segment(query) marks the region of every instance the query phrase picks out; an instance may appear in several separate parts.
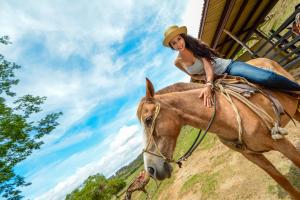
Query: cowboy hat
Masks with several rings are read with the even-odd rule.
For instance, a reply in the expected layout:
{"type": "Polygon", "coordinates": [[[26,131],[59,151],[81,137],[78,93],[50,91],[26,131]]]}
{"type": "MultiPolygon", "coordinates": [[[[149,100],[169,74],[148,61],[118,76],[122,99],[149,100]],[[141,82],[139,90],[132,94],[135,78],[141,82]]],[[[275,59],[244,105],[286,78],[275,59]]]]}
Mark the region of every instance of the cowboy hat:
{"type": "Polygon", "coordinates": [[[172,25],[174,26],[169,26],[164,33],[163,45],[167,47],[169,47],[169,44],[172,39],[176,36],[180,34],[187,34],[187,27],[185,26],[178,27],[177,25],[172,25]]]}

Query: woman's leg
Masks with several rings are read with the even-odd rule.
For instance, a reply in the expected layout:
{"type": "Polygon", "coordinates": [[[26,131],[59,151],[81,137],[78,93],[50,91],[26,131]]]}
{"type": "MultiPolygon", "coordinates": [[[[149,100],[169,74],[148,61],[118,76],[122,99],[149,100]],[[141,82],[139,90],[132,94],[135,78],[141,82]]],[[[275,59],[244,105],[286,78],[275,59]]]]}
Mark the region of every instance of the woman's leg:
{"type": "Polygon", "coordinates": [[[269,88],[273,88],[283,90],[300,91],[300,87],[297,83],[292,81],[287,78],[276,73],[268,70],[261,69],[243,62],[235,61],[230,64],[225,72],[229,74],[230,75],[243,77],[247,79],[249,81],[269,88]]]}

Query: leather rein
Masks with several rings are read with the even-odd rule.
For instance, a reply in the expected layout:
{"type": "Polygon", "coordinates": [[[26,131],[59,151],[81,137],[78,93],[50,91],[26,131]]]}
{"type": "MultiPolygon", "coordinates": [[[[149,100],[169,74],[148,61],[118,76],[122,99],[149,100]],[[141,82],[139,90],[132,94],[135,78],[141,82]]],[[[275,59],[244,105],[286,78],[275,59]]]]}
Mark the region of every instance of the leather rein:
{"type": "Polygon", "coordinates": [[[160,110],[160,104],[158,103],[155,104],[156,110],[155,108],[155,113],[152,124],[150,130],[150,138],[145,149],[144,148],[143,153],[147,153],[161,158],[170,163],[176,163],[179,167],[180,169],[182,166],[182,161],[186,161],[188,157],[192,155],[192,154],[200,144],[203,140],[211,126],[215,117],[216,111],[216,96],[213,92],[213,111],[212,115],[204,132],[202,134],[202,129],[199,130],[198,134],[193,143],[186,153],[182,156],[176,161],[172,158],[168,158],[163,155],[159,149],[157,144],[154,138],[154,130],[156,122],[156,119],[159,114],[160,110]],[[153,140],[155,147],[158,153],[159,154],[149,151],[148,148],[152,140],[153,140]]]}

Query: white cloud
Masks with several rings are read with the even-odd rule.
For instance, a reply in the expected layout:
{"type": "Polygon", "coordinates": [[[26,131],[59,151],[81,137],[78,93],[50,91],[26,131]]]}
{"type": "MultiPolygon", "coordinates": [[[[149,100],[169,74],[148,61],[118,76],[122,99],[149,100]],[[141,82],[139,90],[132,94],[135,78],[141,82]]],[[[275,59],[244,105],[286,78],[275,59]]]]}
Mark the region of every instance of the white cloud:
{"type": "Polygon", "coordinates": [[[182,17],[181,15],[182,24],[187,26],[188,32],[188,34],[196,38],[198,38],[198,34],[200,26],[200,21],[202,14],[202,10],[204,2],[204,0],[189,0],[189,4],[188,2],[182,17]]]}
{"type": "Polygon", "coordinates": [[[111,149],[116,149],[121,147],[125,145],[127,145],[127,143],[136,133],[138,129],[138,126],[132,126],[130,127],[122,127],[117,135],[116,134],[115,140],[110,146],[111,149]]]}
{"type": "MultiPolygon", "coordinates": [[[[78,168],[74,174],[70,176],[66,177],[61,181],[53,188],[45,193],[34,198],[40,200],[56,200],[63,199],[67,193],[69,193],[75,188],[79,186],[89,175],[96,174],[100,172],[107,176],[112,174],[112,170],[114,171],[118,168],[117,166],[123,165],[131,161],[141,151],[142,147],[142,135],[140,130],[137,125],[133,125],[128,127],[129,126],[122,127],[118,133],[113,137],[109,141],[113,143],[105,145],[103,143],[95,148],[92,150],[98,150],[103,148],[107,145],[106,150],[103,154],[101,158],[89,163],[82,167],[78,168]]],[[[82,152],[81,154],[75,155],[64,161],[63,161],[56,166],[52,166],[52,168],[61,169],[70,166],[73,162],[77,162],[78,159],[81,159],[84,154],[90,154],[91,150],[87,152],[82,152]]],[[[107,140],[103,142],[108,143],[107,140]]]]}
{"type": "Polygon", "coordinates": [[[117,1],[108,1],[104,3],[100,1],[91,1],[87,4],[84,0],[73,2],[71,7],[68,1],[41,1],[37,2],[33,0],[28,0],[25,5],[23,2],[14,2],[14,3],[2,1],[1,4],[2,10],[1,16],[6,20],[0,20],[1,34],[9,34],[15,42],[22,38],[24,34],[33,33],[40,34],[45,33],[44,38],[48,49],[52,54],[66,58],[72,53],[87,54],[90,47],[94,42],[101,46],[106,46],[113,41],[121,41],[130,22],[132,15],[127,14],[132,12],[133,4],[132,0],[125,0],[121,2],[117,1]],[[122,23],[116,23],[116,18],[122,19],[122,23]]]}
{"type": "Polygon", "coordinates": [[[43,149],[43,151],[39,151],[35,152],[35,157],[41,157],[44,155],[46,155],[60,150],[72,146],[70,145],[74,145],[90,138],[92,138],[91,137],[93,133],[90,131],[84,131],[77,134],[74,134],[65,138],[62,140],[43,149]]]}

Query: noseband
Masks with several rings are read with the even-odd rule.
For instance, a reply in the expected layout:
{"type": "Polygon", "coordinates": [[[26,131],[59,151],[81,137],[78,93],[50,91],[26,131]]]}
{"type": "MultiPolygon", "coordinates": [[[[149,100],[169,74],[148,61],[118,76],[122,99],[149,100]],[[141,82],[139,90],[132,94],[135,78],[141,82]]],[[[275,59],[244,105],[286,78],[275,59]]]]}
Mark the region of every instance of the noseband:
{"type": "Polygon", "coordinates": [[[187,159],[188,157],[192,155],[192,154],[199,145],[203,140],[211,126],[213,121],[215,117],[216,109],[216,96],[217,95],[213,94],[213,101],[214,109],[212,115],[208,124],[205,130],[202,135],[202,129],[199,130],[198,134],[193,143],[187,152],[176,161],[172,158],[168,158],[163,155],[159,149],[157,144],[154,138],[154,132],[157,116],[159,115],[160,109],[160,104],[159,102],[155,103],[155,111],[153,120],[152,124],[150,128],[150,138],[145,149],[144,148],[143,153],[147,153],[161,158],[170,163],[176,163],[180,169],[182,165],[182,161],[188,160],[187,159]],[[159,154],[149,151],[148,148],[152,140],[153,140],[155,146],[158,153],[159,154]]]}

